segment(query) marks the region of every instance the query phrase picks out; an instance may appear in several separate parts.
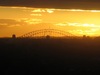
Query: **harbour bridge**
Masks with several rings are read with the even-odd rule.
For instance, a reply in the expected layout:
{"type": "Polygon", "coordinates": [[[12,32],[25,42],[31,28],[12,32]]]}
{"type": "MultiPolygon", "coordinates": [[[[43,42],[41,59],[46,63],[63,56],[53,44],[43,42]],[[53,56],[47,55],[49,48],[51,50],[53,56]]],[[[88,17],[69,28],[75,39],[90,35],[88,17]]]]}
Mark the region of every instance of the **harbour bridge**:
{"type": "Polygon", "coordinates": [[[36,30],[25,34],[19,37],[24,38],[35,38],[48,37],[74,37],[74,35],[68,32],[62,31],[64,30],[52,29],[42,29],[40,30],[36,30]]]}

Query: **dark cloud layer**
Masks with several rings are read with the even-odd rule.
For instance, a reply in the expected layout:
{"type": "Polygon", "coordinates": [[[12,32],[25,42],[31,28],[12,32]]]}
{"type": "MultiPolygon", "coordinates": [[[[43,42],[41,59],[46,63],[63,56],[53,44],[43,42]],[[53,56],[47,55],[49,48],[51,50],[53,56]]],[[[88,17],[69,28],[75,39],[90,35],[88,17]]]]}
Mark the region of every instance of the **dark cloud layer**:
{"type": "Polygon", "coordinates": [[[41,7],[48,8],[64,8],[79,9],[100,9],[100,0],[1,0],[0,2],[0,6],[17,6],[32,7],[36,7],[43,8],[41,7]]]}

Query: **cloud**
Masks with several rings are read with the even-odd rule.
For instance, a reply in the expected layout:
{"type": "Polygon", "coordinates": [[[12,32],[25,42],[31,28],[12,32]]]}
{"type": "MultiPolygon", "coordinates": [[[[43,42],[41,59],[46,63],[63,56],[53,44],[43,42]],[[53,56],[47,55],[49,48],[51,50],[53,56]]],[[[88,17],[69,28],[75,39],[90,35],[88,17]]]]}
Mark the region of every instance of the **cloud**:
{"type": "Polygon", "coordinates": [[[33,25],[41,23],[43,21],[40,19],[31,19],[27,18],[23,18],[19,20],[9,19],[0,19],[0,28],[5,27],[17,27],[22,26],[25,25],[23,26],[28,25],[33,25]]]}
{"type": "Polygon", "coordinates": [[[27,18],[23,18],[19,21],[21,21],[27,24],[27,25],[31,25],[38,24],[42,22],[42,19],[35,18],[33,19],[27,18]]]}
{"type": "Polygon", "coordinates": [[[100,9],[99,6],[100,8],[100,1],[98,0],[1,0],[0,2],[0,6],[16,6],[31,7],[46,8],[63,8],[68,9],[66,8],[71,9],[69,8],[74,9],[100,9]]]}
{"type": "Polygon", "coordinates": [[[96,28],[100,28],[100,26],[95,24],[85,23],[80,23],[76,22],[78,23],[75,23],[71,22],[73,23],[68,22],[66,23],[58,23],[54,25],[63,26],[67,26],[80,27],[85,27],[96,28]]]}
{"type": "Polygon", "coordinates": [[[29,14],[32,16],[42,16],[42,14],[29,14]]]}
{"type": "Polygon", "coordinates": [[[34,12],[38,13],[39,11],[39,13],[43,12],[47,12],[45,10],[41,9],[36,9],[31,12],[34,12]]]}
{"type": "Polygon", "coordinates": [[[63,26],[67,26],[67,24],[65,23],[58,23],[54,25],[63,26]]]}
{"type": "Polygon", "coordinates": [[[22,23],[16,20],[10,19],[0,19],[0,27],[11,27],[20,26],[24,23],[22,23]]]}
{"type": "Polygon", "coordinates": [[[33,13],[52,13],[55,12],[53,11],[57,9],[53,9],[46,8],[42,9],[44,8],[39,8],[37,9],[32,10],[33,13]]]}
{"type": "Polygon", "coordinates": [[[96,29],[89,29],[87,30],[77,29],[75,30],[69,30],[70,33],[81,35],[86,35],[91,36],[92,34],[92,36],[96,34],[98,34],[96,33],[100,30],[96,29]]]}

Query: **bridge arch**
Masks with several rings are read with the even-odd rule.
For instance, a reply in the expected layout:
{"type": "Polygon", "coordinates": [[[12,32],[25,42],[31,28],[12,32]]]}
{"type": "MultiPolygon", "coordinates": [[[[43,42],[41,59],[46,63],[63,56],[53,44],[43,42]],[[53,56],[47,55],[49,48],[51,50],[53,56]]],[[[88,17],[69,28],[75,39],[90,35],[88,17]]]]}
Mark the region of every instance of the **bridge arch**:
{"type": "Polygon", "coordinates": [[[29,38],[36,37],[44,37],[48,35],[52,37],[70,37],[74,36],[74,35],[68,32],[62,31],[64,30],[52,29],[43,29],[39,30],[36,30],[25,34],[21,36],[22,38],[29,37],[29,38]]]}

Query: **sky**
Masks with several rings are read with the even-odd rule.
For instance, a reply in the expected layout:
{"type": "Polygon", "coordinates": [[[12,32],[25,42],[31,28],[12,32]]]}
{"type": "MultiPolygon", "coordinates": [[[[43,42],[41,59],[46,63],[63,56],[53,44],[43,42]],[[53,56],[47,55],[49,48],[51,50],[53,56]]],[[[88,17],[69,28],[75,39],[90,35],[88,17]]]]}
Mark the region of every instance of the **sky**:
{"type": "Polygon", "coordinates": [[[99,6],[100,8],[100,0],[1,0],[0,3],[1,6],[18,6],[31,7],[46,8],[57,8],[72,9],[100,9],[99,6]]]}
{"type": "Polygon", "coordinates": [[[100,15],[99,4],[100,4],[98,0],[83,0],[85,1],[79,0],[4,0],[0,1],[0,37],[11,37],[13,33],[14,34],[17,34],[15,35],[20,36],[29,32],[42,29],[50,29],[48,28],[55,29],[59,29],[68,32],[77,36],[87,35],[88,36],[99,36],[100,34],[100,15]]]}

